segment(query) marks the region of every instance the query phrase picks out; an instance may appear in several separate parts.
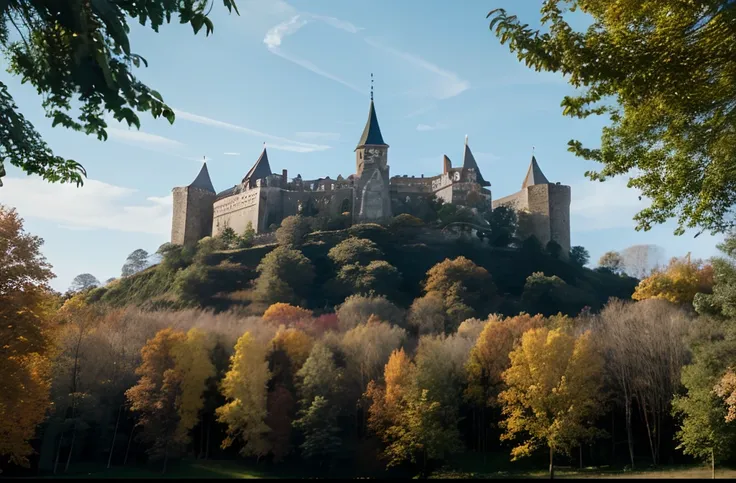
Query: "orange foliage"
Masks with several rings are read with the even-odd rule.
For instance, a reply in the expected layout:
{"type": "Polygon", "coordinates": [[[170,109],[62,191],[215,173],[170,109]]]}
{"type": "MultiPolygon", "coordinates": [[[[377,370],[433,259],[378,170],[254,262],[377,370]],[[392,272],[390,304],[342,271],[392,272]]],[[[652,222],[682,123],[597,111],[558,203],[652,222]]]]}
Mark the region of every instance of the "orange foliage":
{"type": "Polygon", "coordinates": [[[302,366],[309,356],[313,345],[314,341],[307,333],[295,328],[288,328],[279,331],[271,341],[272,348],[276,348],[284,350],[290,359],[291,363],[292,374],[295,374],[302,366]]]}
{"type": "Polygon", "coordinates": [[[289,326],[295,324],[301,320],[311,318],[312,314],[310,311],[297,306],[293,306],[287,303],[278,302],[273,304],[264,312],[263,317],[265,321],[277,324],[283,324],[289,326]]]}

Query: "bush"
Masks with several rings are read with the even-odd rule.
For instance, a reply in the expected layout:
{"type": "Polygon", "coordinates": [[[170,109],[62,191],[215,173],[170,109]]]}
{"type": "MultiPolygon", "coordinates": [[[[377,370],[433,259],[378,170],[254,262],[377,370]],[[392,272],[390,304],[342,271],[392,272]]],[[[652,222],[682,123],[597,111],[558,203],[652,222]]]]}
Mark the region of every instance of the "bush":
{"type": "Polygon", "coordinates": [[[397,216],[393,218],[389,224],[390,229],[416,228],[426,225],[421,219],[409,214],[405,213],[397,216]]]}
{"type": "Polygon", "coordinates": [[[351,236],[334,247],[329,251],[328,256],[336,265],[358,264],[365,265],[372,261],[381,259],[383,255],[381,251],[373,241],[366,239],[353,237],[351,236]]]}
{"type": "Polygon", "coordinates": [[[193,305],[200,302],[201,297],[201,287],[206,284],[208,279],[208,271],[206,266],[199,264],[193,264],[185,269],[179,271],[176,275],[174,282],[174,289],[182,302],[193,305]]]}
{"type": "Polygon", "coordinates": [[[387,243],[391,240],[391,235],[385,227],[375,223],[361,223],[363,224],[352,225],[348,230],[349,235],[359,238],[363,238],[368,239],[380,245],[387,243]]]}
{"type": "Polygon", "coordinates": [[[299,215],[296,215],[287,217],[282,221],[281,225],[276,231],[277,244],[287,247],[300,247],[303,243],[305,237],[311,230],[309,222],[307,219],[299,215]]]}
{"type": "Polygon", "coordinates": [[[266,303],[285,302],[298,302],[300,297],[306,295],[315,276],[313,267],[309,259],[304,256],[300,251],[291,249],[283,246],[279,246],[264,256],[257,269],[260,274],[255,284],[255,292],[258,300],[266,303]]]}
{"type": "Polygon", "coordinates": [[[353,295],[346,299],[342,305],[338,306],[336,311],[340,327],[344,330],[348,330],[353,328],[360,324],[367,322],[373,314],[381,320],[400,326],[404,326],[404,312],[389,301],[383,296],[375,296],[353,295]]]}

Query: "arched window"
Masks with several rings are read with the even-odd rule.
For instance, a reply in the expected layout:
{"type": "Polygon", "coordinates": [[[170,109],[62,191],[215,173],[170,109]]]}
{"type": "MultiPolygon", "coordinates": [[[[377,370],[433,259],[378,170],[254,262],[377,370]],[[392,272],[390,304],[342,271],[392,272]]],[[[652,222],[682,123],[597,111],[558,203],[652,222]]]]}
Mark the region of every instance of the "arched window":
{"type": "Polygon", "coordinates": [[[346,198],[342,201],[340,209],[340,213],[345,213],[350,211],[350,200],[346,198]]]}

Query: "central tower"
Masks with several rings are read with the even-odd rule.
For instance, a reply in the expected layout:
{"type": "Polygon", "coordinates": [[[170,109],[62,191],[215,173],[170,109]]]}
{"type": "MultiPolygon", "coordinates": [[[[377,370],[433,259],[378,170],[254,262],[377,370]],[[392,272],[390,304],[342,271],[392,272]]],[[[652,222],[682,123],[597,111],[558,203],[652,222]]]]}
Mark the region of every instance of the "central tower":
{"type": "Polygon", "coordinates": [[[378,122],[371,89],[371,99],[368,119],[361,137],[355,150],[356,156],[356,172],[354,184],[353,217],[353,223],[376,222],[381,222],[391,217],[391,208],[389,186],[389,167],[387,162],[388,146],[383,139],[378,122]]]}

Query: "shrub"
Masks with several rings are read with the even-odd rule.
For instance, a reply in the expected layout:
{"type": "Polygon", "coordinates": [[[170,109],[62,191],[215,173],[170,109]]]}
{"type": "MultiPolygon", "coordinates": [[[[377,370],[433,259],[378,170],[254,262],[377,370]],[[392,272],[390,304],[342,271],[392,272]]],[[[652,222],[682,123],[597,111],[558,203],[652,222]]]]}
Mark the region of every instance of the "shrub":
{"type": "Polygon", "coordinates": [[[364,265],[382,258],[383,254],[374,242],[370,240],[351,236],[328,251],[328,256],[334,263],[338,265],[359,264],[364,265]]]}
{"type": "Polygon", "coordinates": [[[395,325],[403,326],[404,318],[404,312],[399,308],[382,296],[353,295],[345,299],[344,303],[338,306],[336,311],[339,323],[341,329],[348,330],[368,321],[372,314],[381,320],[386,321],[395,325]]]}
{"type": "Polygon", "coordinates": [[[276,238],[279,245],[290,247],[298,247],[302,245],[305,237],[311,230],[308,220],[300,215],[288,216],[282,221],[281,225],[276,231],[276,238]]]}

